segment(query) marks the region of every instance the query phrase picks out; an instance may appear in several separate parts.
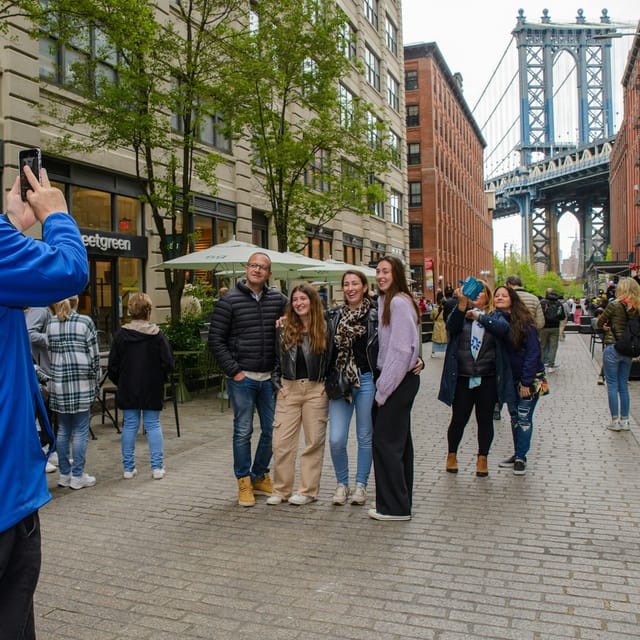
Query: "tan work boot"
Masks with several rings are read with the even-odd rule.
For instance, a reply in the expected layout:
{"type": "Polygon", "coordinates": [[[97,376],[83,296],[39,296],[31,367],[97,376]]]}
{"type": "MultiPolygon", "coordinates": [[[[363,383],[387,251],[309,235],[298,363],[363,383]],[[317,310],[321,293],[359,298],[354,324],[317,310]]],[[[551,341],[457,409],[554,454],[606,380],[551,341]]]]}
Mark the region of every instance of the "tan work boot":
{"type": "Polygon", "coordinates": [[[447,457],[446,466],[446,471],[450,473],[458,473],[457,457],[457,453],[448,453],[447,457]]]}
{"type": "Polygon", "coordinates": [[[251,507],[255,505],[255,499],[252,486],[251,479],[249,476],[238,478],[238,505],[246,507],[251,507]]]}
{"type": "Polygon", "coordinates": [[[262,479],[257,477],[254,479],[253,486],[253,493],[256,495],[265,495],[270,496],[273,491],[272,482],[270,478],[269,473],[265,473],[262,479]]]}
{"type": "Polygon", "coordinates": [[[476,476],[481,477],[487,477],[489,473],[488,471],[487,456],[482,455],[478,455],[477,458],[476,472],[476,476]]]}

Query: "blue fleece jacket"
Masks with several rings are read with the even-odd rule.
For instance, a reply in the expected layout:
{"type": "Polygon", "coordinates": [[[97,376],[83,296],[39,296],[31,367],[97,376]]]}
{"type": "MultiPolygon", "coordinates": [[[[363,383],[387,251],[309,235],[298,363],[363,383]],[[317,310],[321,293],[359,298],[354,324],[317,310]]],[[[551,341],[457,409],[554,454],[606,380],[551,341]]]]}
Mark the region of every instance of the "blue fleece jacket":
{"type": "Polygon", "coordinates": [[[51,432],[35,374],[23,308],[29,306],[44,306],[83,291],[88,279],[87,255],[76,224],[72,217],[62,212],[48,216],[43,226],[43,242],[24,235],[10,224],[4,215],[0,215],[0,354],[2,370],[0,377],[0,532],[7,530],[50,500],[44,468],[46,460],[41,447],[36,427],[36,406],[45,418],[45,428],[51,432]]]}

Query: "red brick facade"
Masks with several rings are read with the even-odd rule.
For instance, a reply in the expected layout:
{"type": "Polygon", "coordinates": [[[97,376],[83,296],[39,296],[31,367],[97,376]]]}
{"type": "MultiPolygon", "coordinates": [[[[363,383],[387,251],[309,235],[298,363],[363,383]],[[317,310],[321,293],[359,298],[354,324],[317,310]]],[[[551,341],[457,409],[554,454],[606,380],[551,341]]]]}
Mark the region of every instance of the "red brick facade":
{"type": "Polygon", "coordinates": [[[410,240],[410,261],[415,291],[424,291],[425,297],[433,299],[439,285],[443,287],[449,282],[454,283],[470,274],[480,276],[483,271],[493,273],[492,239],[492,218],[486,204],[483,177],[483,149],[486,143],[463,97],[457,76],[452,76],[435,42],[405,46],[405,99],[407,114],[407,143],[410,240]],[[427,270],[432,263],[432,276],[427,270]]]}

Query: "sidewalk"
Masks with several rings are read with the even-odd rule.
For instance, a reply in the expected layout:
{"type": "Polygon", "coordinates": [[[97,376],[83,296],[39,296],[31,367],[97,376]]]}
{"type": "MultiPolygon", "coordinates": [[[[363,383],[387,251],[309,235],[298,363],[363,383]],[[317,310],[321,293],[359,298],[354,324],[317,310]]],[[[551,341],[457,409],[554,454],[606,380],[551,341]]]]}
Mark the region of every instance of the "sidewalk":
{"type": "MultiPolygon", "coordinates": [[[[487,639],[540,640],[572,639],[637,640],[640,627],[640,482],[637,420],[630,432],[610,433],[605,387],[595,385],[599,364],[589,356],[587,335],[569,334],[559,348],[559,369],[549,376],[551,393],[539,402],[527,476],[517,477],[497,463],[513,451],[506,409],[498,423],[486,480],[475,476],[475,423],[469,424],[460,452],[460,474],[444,472],[449,408],[436,400],[443,356],[428,358],[413,416],[416,470],[413,519],[409,522],[378,522],[368,519],[365,507],[331,505],[335,482],[327,449],[320,500],[310,506],[267,506],[262,496],[254,508],[237,507],[231,450],[231,411],[221,412],[218,398],[199,396],[180,406],[182,438],[177,439],[170,407],[163,412],[167,475],[162,481],[151,480],[145,436],[138,436],[136,480],[122,481],[118,437],[113,427],[93,424],[98,440],[89,444],[87,471],[98,477],[96,487],[75,492],[55,486],[57,474],[48,476],[54,500],[42,510],[43,566],[36,598],[38,640],[201,639],[317,640],[338,638],[399,640],[409,638],[440,640],[487,639]]],[[[640,382],[632,382],[632,414],[640,418],[640,382]]],[[[375,496],[372,473],[369,494],[375,496]]]]}

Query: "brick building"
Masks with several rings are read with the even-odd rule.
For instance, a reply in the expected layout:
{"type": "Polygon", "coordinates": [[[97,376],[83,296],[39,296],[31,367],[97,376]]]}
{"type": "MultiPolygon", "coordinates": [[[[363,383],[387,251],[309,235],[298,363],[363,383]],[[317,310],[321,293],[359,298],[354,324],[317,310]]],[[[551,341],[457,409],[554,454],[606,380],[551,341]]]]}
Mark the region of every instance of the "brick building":
{"type": "Polygon", "coordinates": [[[463,96],[461,75],[451,73],[435,42],[405,46],[405,83],[410,261],[414,290],[424,292],[425,297],[433,299],[438,288],[471,274],[486,277],[493,272],[492,243],[492,219],[486,203],[483,178],[483,150],[486,144],[463,96]]]}

